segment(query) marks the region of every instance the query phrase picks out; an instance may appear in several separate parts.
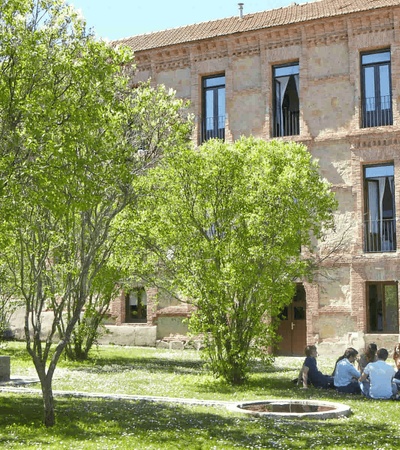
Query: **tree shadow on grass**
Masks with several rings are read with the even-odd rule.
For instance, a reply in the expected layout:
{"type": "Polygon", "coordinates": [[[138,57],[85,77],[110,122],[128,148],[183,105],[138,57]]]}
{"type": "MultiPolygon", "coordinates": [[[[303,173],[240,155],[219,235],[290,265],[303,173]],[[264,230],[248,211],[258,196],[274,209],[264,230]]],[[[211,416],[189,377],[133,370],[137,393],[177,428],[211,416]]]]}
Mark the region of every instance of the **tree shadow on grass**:
{"type": "MultiPolygon", "coordinates": [[[[87,361],[68,363],[68,369],[75,371],[84,371],[90,373],[102,373],[106,372],[121,373],[131,369],[147,371],[151,373],[200,374],[198,373],[210,374],[206,366],[206,362],[197,358],[190,359],[186,358],[185,359],[157,356],[158,357],[148,356],[139,356],[141,357],[116,355],[104,357],[98,356],[92,357],[87,361]]],[[[282,374],[285,373],[297,376],[299,368],[295,367],[278,367],[257,361],[251,362],[250,372],[253,374],[258,373],[278,373],[282,374]]]]}
{"type": "Polygon", "coordinates": [[[90,373],[103,373],[108,371],[115,373],[123,372],[133,369],[147,371],[150,373],[160,372],[165,373],[176,373],[184,374],[197,373],[202,371],[206,372],[203,361],[195,360],[185,360],[156,357],[129,357],[117,356],[115,357],[95,358],[87,361],[70,363],[67,369],[75,371],[84,371],[90,373]]]}
{"type": "Polygon", "coordinates": [[[47,430],[41,423],[41,401],[38,397],[0,395],[1,412],[0,424],[5,433],[0,432],[0,447],[18,443],[22,447],[34,441],[39,447],[46,445],[57,449],[57,442],[71,443],[71,448],[85,448],[85,443],[101,445],[105,448],[112,443],[121,445],[112,448],[188,448],[193,449],[222,448],[278,448],[282,449],[313,448],[374,448],[373,442],[379,442],[379,447],[392,448],[392,428],[384,423],[378,425],[349,419],[343,420],[318,420],[276,419],[229,413],[224,408],[198,407],[140,401],[122,401],[93,399],[59,398],[56,401],[57,425],[47,430]]]}
{"type": "MultiPolygon", "coordinates": [[[[264,374],[258,373],[256,374],[252,373],[249,378],[243,385],[237,386],[233,386],[221,379],[216,379],[212,381],[200,382],[196,385],[196,389],[201,399],[202,394],[210,398],[210,394],[214,394],[217,396],[221,394],[227,395],[231,394],[231,402],[237,399],[256,400],[278,398],[290,400],[297,399],[328,401],[338,403],[360,402],[363,404],[369,400],[360,395],[355,395],[339,393],[334,389],[324,389],[311,387],[307,389],[298,386],[292,381],[293,379],[290,373],[283,373],[272,370],[264,374]]],[[[390,399],[389,403],[394,403],[390,399]]]]}

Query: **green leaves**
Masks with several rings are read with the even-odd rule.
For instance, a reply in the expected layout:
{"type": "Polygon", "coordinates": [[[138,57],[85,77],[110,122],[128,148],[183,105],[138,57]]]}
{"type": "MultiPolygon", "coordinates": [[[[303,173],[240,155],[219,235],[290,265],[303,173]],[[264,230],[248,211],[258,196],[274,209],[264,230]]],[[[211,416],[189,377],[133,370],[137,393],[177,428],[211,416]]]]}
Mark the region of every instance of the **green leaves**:
{"type": "Polygon", "coordinates": [[[300,253],[301,246],[310,248],[312,233],[317,236],[332,225],[332,212],[337,204],[327,184],[319,176],[318,167],[304,146],[296,143],[267,142],[251,138],[243,138],[233,144],[215,140],[208,141],[197,149],[185,148],[171,154],[145,178],[147,198],[136,226],[146,238],[146,244],[152,251],[147,260],[153,256],[158,264],[162,261],[164,284],[168,273],[171,278],[171,287],[190,299],[198,308],[192,319],[192,330],[210,337],[206,351],[214,372],[238,384],[245,378],[249,358],[253,355],[259,356],[274,338],[274,325],[269,318],[277,316],[283,305],[289,302],[293,293],[294,280],[308,275],[308,265],[300,253]]]}
{"type": "MultiPolygon", "coordinates": [[[[182,113],[183,103],[162,87],[152,89],[148,83],[132,89],[128,75],[132,65],[132,55],[126,47],[114,48],[86,33],[85,25],[74,10],[61,0],[0,0],[0,214],[4,219],[0,224],[1,247],[0,262],[5,261],[12,280],[14,295],[25,301],[25,334],[28,348],[47,396],[46,401],[48,424],[54,424],[54,415],[51,409],[51,381],[58,359],[67,344],[86,304],[89,312],[98,311],[111,299],[117,279],[111,284],[106,270],[120,265],[109,265],[119,231],[113,224],[129,203],[133,208],[140,191],[140,184],[137,179],[158,163],[165,153],[188,139],[191,127],[182,113]],[[41,312],[49,306],[54,310],[54,320],[43,339],[41,312]],[[52,345],[56,335],[58,344],[52,345]]],[[[87,314],[84,331],[95,328],[94,314],[87,314]]],[[[77,329],[75,335],[81,346],[83,341],[81,329],[77,329]]]]}

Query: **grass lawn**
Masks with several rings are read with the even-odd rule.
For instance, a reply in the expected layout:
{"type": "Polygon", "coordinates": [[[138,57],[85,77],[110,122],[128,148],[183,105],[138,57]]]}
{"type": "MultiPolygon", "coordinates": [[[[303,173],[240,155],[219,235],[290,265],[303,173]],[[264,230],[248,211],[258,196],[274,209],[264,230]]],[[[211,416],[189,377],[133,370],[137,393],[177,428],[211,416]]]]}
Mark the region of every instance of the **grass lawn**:
{"type": "MultiPolygon", "coordinates": [[[[20,393],[0,392],[0,448],[9,449],[21,448],[28,449],[200,449],[393,449],[398,448],[398,430],[400,419],[400,401],[369,401],[359,396],[344,395],[331,391],[312,389],[304,390],[293,386],[290,380],[296,377],[303,358],[278,357],[272,367],[254,366],[248,383],[240,387],[232,387],[210,376],[196,352],[106,346],[93,350],[90,361],[82,363],[59,362],[53,385],[54,390],[70,390],[85,392],[131,394],[234,401],[279,398],[328,400],[349,405],[354,413],[348,418],[321,420],[256,417],[229,412],[226,408],[214,406],[197,406],[158,402],[67,397],[56,397],[56,426],[47,430],[42,424],[42,396],[26,393],[22,387],[20,393]]],[[[11,355],[11,376],[36,376],[35,370],[21,343],[12,342],[1,348],[1,355],[11,355]]],[[[326,373],[332,372],[334,360],[320,357],[318,361],[319,368],[326,373]]],[[[28,387],[40,390],[39,384],[28,387]]]]}

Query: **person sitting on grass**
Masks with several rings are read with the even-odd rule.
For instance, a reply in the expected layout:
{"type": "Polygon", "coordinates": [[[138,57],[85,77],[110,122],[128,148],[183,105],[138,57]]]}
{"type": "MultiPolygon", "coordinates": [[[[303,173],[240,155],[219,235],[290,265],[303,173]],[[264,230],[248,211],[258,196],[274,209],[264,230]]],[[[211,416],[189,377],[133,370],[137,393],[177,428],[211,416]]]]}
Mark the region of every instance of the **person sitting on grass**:
{"type": "Polygon", "coordinates": [[[377,361],[377,351],[378,349],[376,344],[374,343],[369,343],[365,351],[360,357],[358,361],[358,369],[362,375],[365,368],[369,363],[377,361]]]}
{"type": "Polygon", "coordinates": [[[333,376],[325,375],[320,372],[317,367],[317,363],[316,359],[318,355],[317,349],[315,345],[310,345],[305,348],[305,353],[306,357],[304,361],[303,365],[300,371],[298,379],[298,385],[304,388],[308,388],[309,383],[315,387],[327,389],[329,388],[333,388],[333,376]]]}
{"type": "Polygon", "coordinates": [[[387,349],[383,348],[380,348],[377,353],[378,361],[370,363],[366,366],[362,375],[359,379],[362,392],[367,398],[378,399],[384,399],[395,398],[397,393],[397,389],[396,385],[393,381],[396,372],[394,368],[386,362],[388,355],[387,349]],[[367,377],[369,377],[369,382],[367,381],[367,377]]]}
{"type": "Polygon", "coordinates": [[[400,343],[394,347],[393,357],[397,371],[395,377],[395,378],[400,380],[400,343]]]}
{"type": "Polygon", "coordinates": [[[395,348],[394,349],[393,357],[395,364],[395,370],[397,370],[397,372],[395,373],[393,381],[396,383],[398,391],[400,391],[400,344],[396,344],[395,348]]]}
{"type": "Polygon", "coordinates": [[[360,386],[358,380],[362,374],[354,367],[354,362],[356,361],[358,353],[356,349],[350,347],[346,349],[344,354],[336,361],[334,372],[334,385],[337,391],[343,393],[356,394],[360,394],[361,392],[360,386]]]}

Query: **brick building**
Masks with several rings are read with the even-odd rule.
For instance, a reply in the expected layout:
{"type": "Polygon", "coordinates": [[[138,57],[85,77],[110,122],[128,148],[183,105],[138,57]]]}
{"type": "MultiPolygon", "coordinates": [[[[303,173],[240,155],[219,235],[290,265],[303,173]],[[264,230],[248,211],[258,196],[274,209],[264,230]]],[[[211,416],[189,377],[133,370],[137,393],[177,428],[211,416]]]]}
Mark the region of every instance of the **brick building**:
{"type": "MultiPolygon", "coordinates": [[[[136,81],[151,79],[153,84],[164,84],[175,89],[178,97],[190,100],[196,120],[193,139],[197,145],[214,136],[233,142],[242,135],[252,135],[268,140],[273,139],[292,140],[304,143],[320,164],[321,174],[331,182],[339,203],[336,232],[319,244],[321,267],[313,283],[299,283],[296,296],[286,311],[280,330],[283,337],[280,350],[284,354],[302,354],[305,345],[317,343],[321,354],[333,351],[338,354],[347,346],[362,348],[370,342],[390,348],[399,340],[399,313],[398,284],[400,265],[396,212],[400,210],[400,93],[400,1],[391,0],[321,0],[247,15],[240,5],[237,16],[123,39],[116,43],[130,46],[134,51],[137,68],[136,81]]],[[[167,302],[155,306],[152,292],[148,290],[146,325],[159,324],[167,317],[180,323],[179,317],[187,315],[187,310],[167,302]]],[[[124,296],[113,304],[120,309],[119,320],[125,322],[124,312],[137,308],[139,300],[134,297],[124,296]]],[[[167,333],[167,328],[157,331],[158,338],[167,333]]]]}

